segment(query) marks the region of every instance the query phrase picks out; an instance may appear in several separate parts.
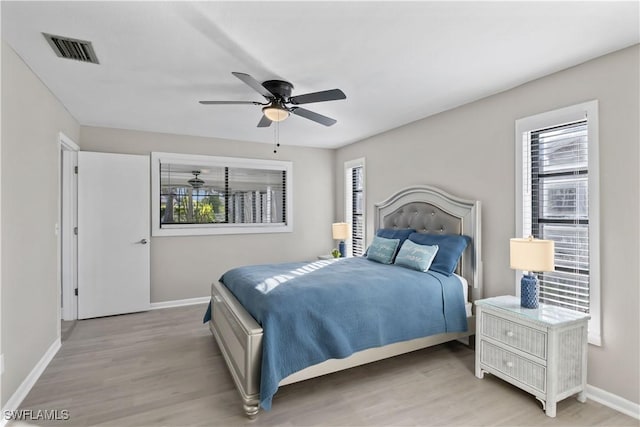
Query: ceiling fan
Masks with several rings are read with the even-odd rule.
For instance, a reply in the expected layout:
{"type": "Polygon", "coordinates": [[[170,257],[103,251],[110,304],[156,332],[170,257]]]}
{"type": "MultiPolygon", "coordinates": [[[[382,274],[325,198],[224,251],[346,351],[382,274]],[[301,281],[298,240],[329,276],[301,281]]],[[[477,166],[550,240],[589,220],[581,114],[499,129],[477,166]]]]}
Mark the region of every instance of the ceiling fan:
{"type": "Polygon", "coordinates": [[[262,111],[264,115],[258,123],[257,127],[269,127],[273,121],[279,122],[286,119],[292,113],[329,127],[338,121],[331,118],[297,106],[296,105],[346,99],[346,95],[339,89],[334,89],[295,96],[291,96],[293,86],[290,82],[279,80],[268,80],[261,83],[248,74],[233,71],[232,74],[262,95],[268,101],[263,103],[254,101],[199,101],[201,104],[212,105],[250,104],[263,106],[262,111]]]}

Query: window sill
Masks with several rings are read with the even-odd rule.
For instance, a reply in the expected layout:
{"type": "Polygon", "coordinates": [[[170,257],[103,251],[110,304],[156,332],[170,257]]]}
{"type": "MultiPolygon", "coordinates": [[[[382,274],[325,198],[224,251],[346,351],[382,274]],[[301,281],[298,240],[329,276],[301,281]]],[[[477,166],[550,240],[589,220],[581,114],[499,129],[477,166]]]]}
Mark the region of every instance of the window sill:
{"type": "Polygon", "coordinates": [[[171,236],[188,236],[211,235],[255,234],[270,233],[285,233],[294,231],[292,224],[266,224],[262,225],[250,224],[221,224],[219,225],[176,225],[166,226],[152,231],[152,236],[156,237],[171,236]]]}
{"type": "Polygon", "coordinates": [[[598,346],[598,347],[602,346],[601,336],[599,334],[597,335],[589,333],[588,336],[588,343],[591,345],[598,346]]]}

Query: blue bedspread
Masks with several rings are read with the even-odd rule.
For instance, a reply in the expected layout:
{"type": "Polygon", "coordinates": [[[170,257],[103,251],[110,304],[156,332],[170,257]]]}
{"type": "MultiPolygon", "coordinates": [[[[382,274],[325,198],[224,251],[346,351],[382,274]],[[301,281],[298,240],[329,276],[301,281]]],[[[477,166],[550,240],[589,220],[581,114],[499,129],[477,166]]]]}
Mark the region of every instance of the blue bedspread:
{"type": "Polygon", "coordinates": [[[424,273],[394,265],[384,265],[360,257],[307,263],[274,264],[236,268],[225,273],[220,280],[235,296],[263,328],[261,383],[261,406],[268,411],[280,380],[297,371],[332,358],[344,358],[360,350],[445,332],[466,332],[467,325],[462,287],[455,276],[450,277],[431,271],[424,273]]]}

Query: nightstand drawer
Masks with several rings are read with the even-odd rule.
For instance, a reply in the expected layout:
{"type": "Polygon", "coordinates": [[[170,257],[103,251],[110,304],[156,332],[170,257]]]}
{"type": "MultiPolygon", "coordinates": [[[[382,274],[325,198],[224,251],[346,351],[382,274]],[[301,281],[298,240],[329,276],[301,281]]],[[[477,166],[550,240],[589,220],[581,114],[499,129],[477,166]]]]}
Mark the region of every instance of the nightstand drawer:
{"type": "Polygon", "coordinates": [[[520,350],[546,360],[547,354],[547,335],[545,332],[538,330],[497,317],[488,313],[484,313],[482,317],[482,334],[520,350]]]}
{"type": "Polygon", "coordinates": [[[538,390],[544,393],[546,390],[546,371],[545,367],[517,355],[513,353],[482,340],[481,345],[481,362],[510,377],[528,386],[538,390]]]}

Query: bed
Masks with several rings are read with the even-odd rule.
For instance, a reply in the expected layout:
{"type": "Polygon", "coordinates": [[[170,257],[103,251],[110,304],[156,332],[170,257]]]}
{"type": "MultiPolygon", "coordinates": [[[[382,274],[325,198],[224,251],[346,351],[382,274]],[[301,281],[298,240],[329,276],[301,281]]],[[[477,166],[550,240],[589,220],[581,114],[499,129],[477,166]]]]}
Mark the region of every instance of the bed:
{"type": "MultiPolygon", "coordinates": [[[[364,258],[317,261],[309,263],[266,266],[257,269],[269,280],[252,277],[254,270],[235,269],[225,273],[221,279],[227,286],[219,281],[213,283],[209,327],[216,340],[242,399],[244,411],[249,418],[255,418],[261,406],[268,409],[273,395],[278,387],[454,340],[465,340],[475,333],[475,319],[472,308],[473,302],[482,297],[482,283],[480,202],[461,199],[431,186],[415,186],[399,191],[386,200],[375,205],[374,220],[376,229],[399,230],[412,229],[423,235],[466,236],[469,242],[456,265],[452,276],[430,271],[426,273],[410,272],[402,267],[384,266],[364,258]],[[443,298],[423,297],[406,298],[398,304],[408,304],[408,299],[422,298],[444,317],[427,321],[405,322],[397,331],[378,328],[392,322],[381,312],[376,316],[352,317],[358,325],[351,340],[343,340],[340,332],[338,342],[328,345],[320,338],[316,343],[304,336],[305,322],[288,318],[290,310],[261,311],[269,303],[252,301],[254,294],[285,295],[297,286],[305,292],[290,297],[303,299],[307,296],[315,301],[322,298],[322,292],[334,285],[334,277],[358,276],[358,283],[382,289],[391,288],[381,277],[384,271],[392,271],[405,281],[401,289],[435,287],[443,298]],[[296,355],[285,362],[272,362],[284,347],[274,336],[278,336],[273,317],[282,316],[278,329],[290,330],[293,338],[311,342],[297,343],[296,355]],[[258,284],[244,291],[232,282],[235,276],[248,276],[258,284]],[[297,361],[297,354],[305,354],[305,346],[323,354],[324,358],[311,353],[303,362],[297,361]],[[435,284],[417,285],[423,276],[435,284]],[[309,278],[320,276],[319,270],[323,270],[322,283],[309,278]],[[365,280],[368,269],[367,262],[372,271],[370,278],[365,280]],[[284,268],[289,274],[277,272],[276,268],[284,268]],[[375,330],[368,335],[368,329],[375,330]]],[[[333,311],[331,303],[321,311],[326,319],[316,317],[310,327],[316,337],[323,337],[332,329],[325,324],[345,326],[344,320],[335,321],[330,317],[334,312],[347,311],[338,307],[333,311]]],[[[389,301],[389,297],[381,296],[380,301],[389,301]]],[[[344,294],[333,302],[346,299],[344,294]]],[[[279,307],[299,305],[285,303],[279,307]]]]}

